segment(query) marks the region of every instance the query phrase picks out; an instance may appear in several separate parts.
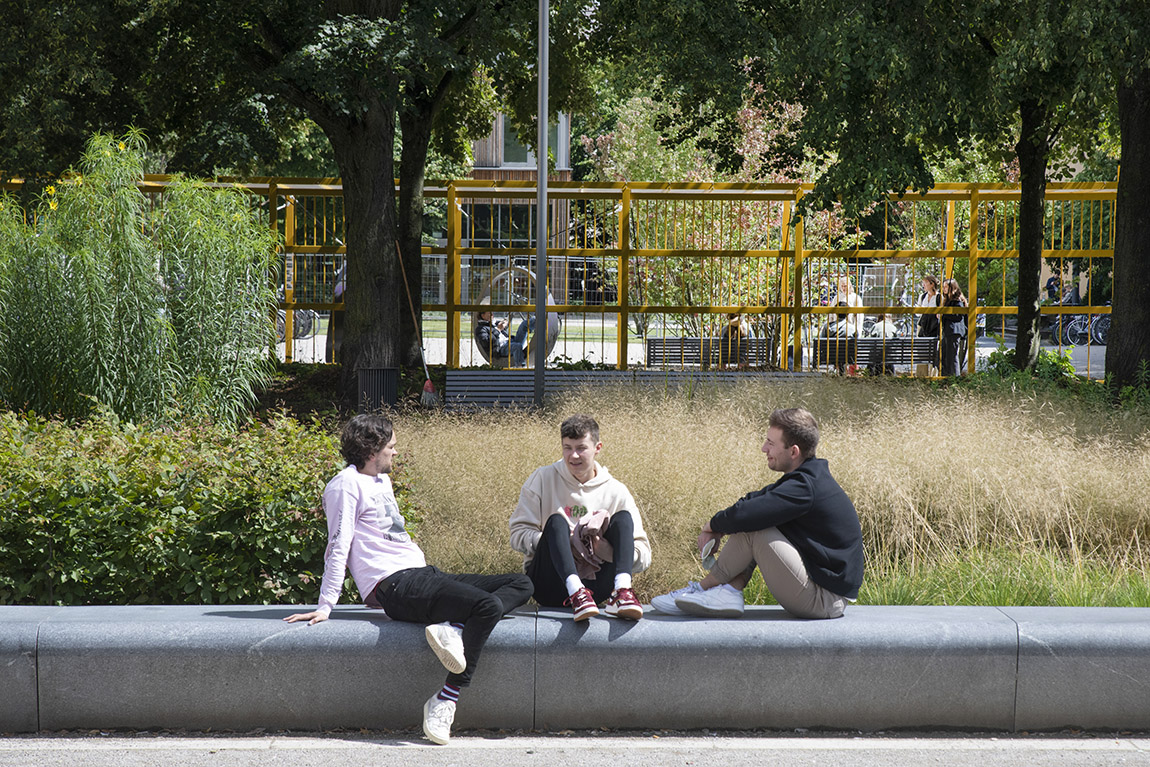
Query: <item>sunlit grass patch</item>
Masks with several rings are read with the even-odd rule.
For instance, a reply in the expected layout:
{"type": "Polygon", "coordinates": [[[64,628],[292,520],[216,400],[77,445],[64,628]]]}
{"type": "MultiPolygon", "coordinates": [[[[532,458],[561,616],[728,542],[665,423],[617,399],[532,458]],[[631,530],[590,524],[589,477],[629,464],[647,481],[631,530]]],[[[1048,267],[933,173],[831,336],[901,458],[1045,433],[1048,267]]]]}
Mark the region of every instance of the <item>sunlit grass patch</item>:
{"type": "MultiPolygon", "coordinates": [[[[413,415],[399,420],[398,433],[413,498],[421,509],[420,539],[431,561],[447,570],[515,570],[522,561],[509,548],[507,522],[525,477],[535,468],[559,458],[558,424],[571,412],[586,411],[598,418],[605,447],[599,460],[632,489],[653,544],[652,569],[637,578],[636,587],[647,599],[703,575],[693,543],[701,523],[745,493],[774,481],[760,450],[770,410],[800,404],[813,411],[821,426],[819,454],[857,505],[870,566],[859,602],[902,604],[1150,604],[1146,582],[1150,528],[1150,420],[1073,397],[1000,389],[944,388],[912,381],[883,382],[812,378],[785,382],[677,388],[596,387],[572,393],[542,412],[413,415]]],[[[747,592],[754,601],[769,601],[762,587],[747,592]]]]}

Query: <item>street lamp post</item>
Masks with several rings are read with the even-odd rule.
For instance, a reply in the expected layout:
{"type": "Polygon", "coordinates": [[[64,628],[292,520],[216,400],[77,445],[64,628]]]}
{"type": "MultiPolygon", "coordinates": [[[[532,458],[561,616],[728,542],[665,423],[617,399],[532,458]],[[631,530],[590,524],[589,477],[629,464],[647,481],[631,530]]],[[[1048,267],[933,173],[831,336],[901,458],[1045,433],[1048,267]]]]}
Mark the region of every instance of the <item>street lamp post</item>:
{"type": "Polygon", "coordinates": [[[546,301],[547,289],[548,196],[547,192],[548,170],[548,108],[549,0],[539,0],[538,45],[538,109],[537,122],[538,136],[536,157],[537,161],[537,188],[536,233],[537,257],[535,287],[535,332],[531,335],[535,342],[534,383],[534,405],[542,408],[544,397],[545,364],[547,353],[547,338],[548,334],[546,301]]]}

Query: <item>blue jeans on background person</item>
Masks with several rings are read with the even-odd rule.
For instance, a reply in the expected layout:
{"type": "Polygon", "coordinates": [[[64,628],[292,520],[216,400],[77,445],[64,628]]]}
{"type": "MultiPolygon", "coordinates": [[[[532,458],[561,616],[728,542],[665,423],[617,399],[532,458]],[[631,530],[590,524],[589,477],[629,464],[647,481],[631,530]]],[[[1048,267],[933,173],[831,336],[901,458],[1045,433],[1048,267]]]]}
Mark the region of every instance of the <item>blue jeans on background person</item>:
{"type": "Polygon", "coordinates": [[[526,367],[526,355],[524,349],[527,335],[534,330],[536,316],[532,315],[527,319],[522,321],[518,327],[514,336],[510,342],[510,356],[512,363],[515,367],[526,367]]]}

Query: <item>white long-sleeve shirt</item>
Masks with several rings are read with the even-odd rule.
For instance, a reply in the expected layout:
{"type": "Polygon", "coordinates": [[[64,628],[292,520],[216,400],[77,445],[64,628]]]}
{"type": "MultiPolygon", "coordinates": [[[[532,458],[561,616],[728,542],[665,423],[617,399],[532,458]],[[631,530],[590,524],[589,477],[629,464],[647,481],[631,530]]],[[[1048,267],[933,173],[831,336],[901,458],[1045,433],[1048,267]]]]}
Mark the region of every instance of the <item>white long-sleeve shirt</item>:
{"type": "Polygon", "coordinates": [[[395,498],[390,478],[387,474],[372,476],[360,472],[351,464],[328,483],[323,494],[323,505],[327,521],[329,540],[325,554],[325,564],[317,611],[328,615],[342,593],[345,570],[350,569],[362,599],[366,600],[380,581],[401,570],[426,566],[424,553],[411,539],[395,498]]]}

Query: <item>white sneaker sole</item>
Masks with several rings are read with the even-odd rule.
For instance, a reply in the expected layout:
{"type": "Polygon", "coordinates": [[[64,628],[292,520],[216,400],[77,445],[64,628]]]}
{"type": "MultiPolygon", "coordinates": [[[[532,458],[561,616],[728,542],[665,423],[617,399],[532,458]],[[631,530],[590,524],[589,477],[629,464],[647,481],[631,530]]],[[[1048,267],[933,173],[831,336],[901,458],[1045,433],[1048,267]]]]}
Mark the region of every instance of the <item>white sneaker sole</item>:
{"type": "Polygon", "coordinates": [[[600,614],[598,607],[590,607],[580,612],[576,612],[573,617],[574,622],[582,622],[600,614]]]}
{"type": "Polygon", "coordinates": [[[652,611],[659,614],[669,616],[681,616],[686,614],[681,610],[673,605],[669,607],[657,605],[652,601],[651,606],[652,611]]]}
{"type": "Polygon", "coordinates": [[[639,620],[644,616],[644,612],[642,606],[628,607],[614,609],[609,604],[604,610],[607,615],[622,619],[635,621],[639,620]]]}
{"type": "Polygon", "coordinates": [[[423,731],[426,738],[436,744],[441,745],[448,745],[450,738],[450,734],[445,738],[436,735],[431,732],[428,727],[427,722],[428,711],[431,703],[430,699],[429,701],[425,703],[423,715],[423,731]]]}
{"type": "Polygon", "coordinates": [[[695,603],[687,602],[680,603],[676,601],[676,606],[686,614],[699,617],[722,618],[740,618],[745,610],[741,607],[714,607],[695,603]]]}
{"type": "Polygon", "coordinates": [[[466,666],[465,659],[458,658],[444,645],[439,642],[438,634],[432,630],[432,626],[425,627],[425,637],[429,645],[446,670],[451,673],[458,674],[463,672],[466,666]]]}

